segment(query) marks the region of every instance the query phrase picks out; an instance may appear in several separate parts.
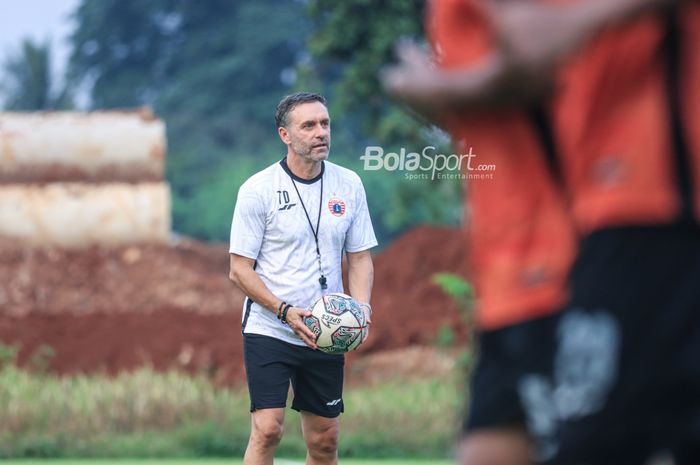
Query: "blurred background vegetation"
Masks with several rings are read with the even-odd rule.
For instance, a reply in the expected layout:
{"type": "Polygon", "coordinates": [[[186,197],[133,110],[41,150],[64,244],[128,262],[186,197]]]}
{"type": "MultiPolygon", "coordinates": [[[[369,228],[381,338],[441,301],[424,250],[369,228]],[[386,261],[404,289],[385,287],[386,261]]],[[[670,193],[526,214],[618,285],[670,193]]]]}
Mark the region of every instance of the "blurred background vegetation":
{"type": "MultiPolygon", "coordinates": [[[[243,455],[249,434],[248,394],[244,386],[227,389],[217,388],[205,374],[191,376],[178,371],[157,372],[148,367],[110,377],[103,375],[50,376],[39,367],[30,371],[17,369],[13,362],[18,348],[0,344],[0,435],[0,459],[28,457],[108,457],[117,458],[140,457],[218,457],[243,455]]],[[[380,384],[354,387],[343,396],[347,410],[342,419],[343,432],[338,451],[343,458],[359,457],[375,459],[385,457],[448,457],[463,405],[461,376],[456,372],[447,379],[388,380],[380,384]]],[[[285,435],[278,449],[279,456],[303,457],[306,453],[297,415],[286,414],[285,435]]]]}
{"type": "Polygon", "coordinates": [[[400,172],[364,172],[359,158],[368,144],[382,146],[386,152],[402,148],[420,152],[425,145],[434,145],[443,153],[450,151],[447,138],[436,130],[423,126],[382,95],[377,77],[382,66],[391,61],[394,43],[403,37],[421,38],[424,0],[343,0],[256,0],[83,0],[74,14],[75,28],[71,36],[71,59],[65,76],[52,76],[49,65],[51,53],[49,45],[27,41],[3,65],[1,95],[6,110],[71,109],[81,100],[80,109],[101,109],[152,106],[168,127],[167,177],[173,192],[173,224],[176,232],[208,241],[226,241],[238,186],[253,173],[281,158],[285,152],[274,127],[274,108],[281,97],[296,90],[318,91],[328,96],[333,126],[331,160],[357,171],[363,178],[377,235],[383,247],[403,231],[418,223],[448,225],[460,223],[461,211],[458,181],[407,181],[400,172]]]}

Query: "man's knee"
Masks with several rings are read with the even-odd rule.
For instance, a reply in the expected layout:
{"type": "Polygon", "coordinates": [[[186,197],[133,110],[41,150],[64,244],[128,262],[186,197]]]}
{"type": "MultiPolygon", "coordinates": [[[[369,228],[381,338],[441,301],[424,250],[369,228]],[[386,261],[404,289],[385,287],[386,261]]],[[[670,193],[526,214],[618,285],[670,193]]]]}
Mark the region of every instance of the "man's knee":
{"type": "Polygon", "coordinates": [[[471,432],[461,439],[457,447],[457,464],[462,465],[529,465],[533,463],[531,457],[531,440],[525,431],[520,429],[503,427],[503,428],[484,429],[471,432]]]}
{"type": "Polygon", "coordinates": [[[305,440],[308,450],[312,455],[323,456],[335,455],[337,451],[338,445],[339,430],[337,422],[329,425],[323,428],[313,431],[305,431],[305,440]]]}
{"type": "Polygon", "coordinates": [[[266,417],[262,418],[254,418],[253,423],[252,438],[258,443],[260,447],[267,448],[276,447],[282,438],[284,430],[283,420],[270,417],[266,417]]]}

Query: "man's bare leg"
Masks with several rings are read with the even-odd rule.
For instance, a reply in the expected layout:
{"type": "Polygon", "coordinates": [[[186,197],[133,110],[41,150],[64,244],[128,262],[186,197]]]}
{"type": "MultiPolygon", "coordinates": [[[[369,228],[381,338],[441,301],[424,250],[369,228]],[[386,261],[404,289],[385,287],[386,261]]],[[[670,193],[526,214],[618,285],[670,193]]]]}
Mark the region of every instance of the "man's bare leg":
{"type": "Polygon", "coordinates": [[[302,430],[307,449],[307,465],[337,465],[338,461],[337,454],[339,431],[339,418],[325,418],[305,411],[301,411],[302,425],[302,430]]]}
{"type": "Polygon", "coordinates": [[[457,465],[533,465],[531,456],[532,446],[529,436],[523,429],[503,427],[504,428],[482,429],[470,432],[457,444],[457,465]]]}
{"type": "Polygon", "coordinates": [[[257,410],[251,413],[251,433],[248,445],[245,453],[243,465],[273,465],[273,460],[275,451],[283,435],[284,417],[284,408],[273,408],[257,410]]]}

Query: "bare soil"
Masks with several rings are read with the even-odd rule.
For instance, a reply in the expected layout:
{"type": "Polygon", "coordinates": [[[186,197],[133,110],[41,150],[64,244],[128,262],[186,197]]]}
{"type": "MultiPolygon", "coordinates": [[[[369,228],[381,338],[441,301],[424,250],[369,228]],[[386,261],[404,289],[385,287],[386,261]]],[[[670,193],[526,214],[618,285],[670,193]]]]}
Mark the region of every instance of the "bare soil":
{"type": "MultiPolygon", "coordinates": [[[[50,372],[61,374],[104,372],[111,374],[145,365],[161,370],[177,367],[190,372],[204,372],[219,384],[239,383],[244,377],[242,362],[241,315],[244,295],[228,279],[228,256],[226,244],[208,245],[189,240],[182,240],[170,246],[156,245],[68,250],[53,247],[30,248],[3,238],[0,242],[0,343],[20,346],[19,365],[31,367],[46,364],[50,372]]],[[[436,357],[428,357],[430,349],[413,347],[432,345],[439,331],[448,328],[464,343],[468,333],[455,303],[431,281],[435,272],[453,272],[466,275],[462,231],[445,228],[419,227],[407,233],[375,257],[375,283],[372,300],[374,313],[370,337],[360,349],[348,357],[349,367],[369,382],[374,380],[361,361],[371,353],[380,371],[420,372],[425,364],[438,371],[445,368],[436,357]],[[409,356],[397,356],[407,368],[377,354],[407,347],[409,356]]]]}

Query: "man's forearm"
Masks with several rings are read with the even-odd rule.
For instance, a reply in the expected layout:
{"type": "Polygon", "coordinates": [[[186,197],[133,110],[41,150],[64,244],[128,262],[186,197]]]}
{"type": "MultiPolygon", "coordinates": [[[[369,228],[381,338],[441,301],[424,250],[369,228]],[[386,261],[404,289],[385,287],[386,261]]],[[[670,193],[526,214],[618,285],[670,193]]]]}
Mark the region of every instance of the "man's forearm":
{"type": "Polygon", "coordinates": [[[262,281],[254,269],[246,267],[241,267],[232,271],[231,276],[236,285],[251,299],[255,302],[269,310],[276,313],[279,306],[282,301],[273,294],[262,281]]]}
{"type": "Polygon", "coordinates": [[[231,259],[230,278],[249,298],[270,311],[276,314],[281,321],[289,326],[303,341],[308,346],[313,349],[317,348],[314,335],[308,327],[303,323],[303,318],[312,314],[309,310],[295,306],[294,303],[288,302],[291,306],[286,307],[282,314],[278,314],[282,301],[269,290],[257,273],[254,268],[255,260],[232,254],[231,259]]]}
{"type": "Polygon", "coordinates": [[[373,282],[373,263],[369,256],[363,259],[348,262],[348,282],[350,295],[356,300],[362,303],[369,303],[370,301],[373,282]]]}

